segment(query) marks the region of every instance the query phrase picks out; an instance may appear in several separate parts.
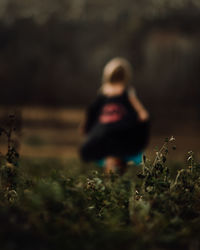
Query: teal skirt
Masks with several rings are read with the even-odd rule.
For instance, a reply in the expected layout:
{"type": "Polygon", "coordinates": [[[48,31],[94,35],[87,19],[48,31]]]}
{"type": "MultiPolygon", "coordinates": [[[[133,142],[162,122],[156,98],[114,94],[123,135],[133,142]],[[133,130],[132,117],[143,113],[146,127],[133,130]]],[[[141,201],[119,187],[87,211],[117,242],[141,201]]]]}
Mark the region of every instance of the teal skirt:
{"type": "MultiPolygon", "coordinates": [[[[123,161],[126,163],[129,163],[130,162],[136,165],[138,165],[142,163],[143,157],[143,152],[139,152],[139,153],[134,155],[123,157],[122,160],[123,161]]],[[[103,167],[105,164],[105,159],[102,159],[95,162],[97,163],[99,167],[103,167]]]]}

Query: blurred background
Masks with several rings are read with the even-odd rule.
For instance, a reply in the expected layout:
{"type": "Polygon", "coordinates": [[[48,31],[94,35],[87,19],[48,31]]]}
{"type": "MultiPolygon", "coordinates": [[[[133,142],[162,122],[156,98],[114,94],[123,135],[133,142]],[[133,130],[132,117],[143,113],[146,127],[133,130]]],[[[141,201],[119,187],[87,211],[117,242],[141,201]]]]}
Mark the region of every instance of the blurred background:
{"type": "MultiPolygon", "coordinates": [[[[17,112],[18,122],[18,134],[20,143],[20,154],[25,157],[76,157],[78,147],[82,139],[77,128],[84,115],[84,111],[87,106],[95,97],[101,82],[101,76],[103,67],[107,61],[114,57],[119,56],[127,58],[131,62],[134,71],[133,84],[139,97],[151,114],[152,124],[152,134],[147,153],[151,158],[154,153],[155,146],[161,146],[165,138],[172,135],[176,138],[177,150],[173,157],[182,161],[189,150],[193,150],[198,155],[200,143],[199,139],[200,111],[200,89],[199,85],[200,69],[200,0],[126,0],[122,1],[88,0],[19,0],[0,0],[0,117],[1,123],[10,112],[17,112]]],[[[1,138],[0,144],[3,148],[4,142],[1,138]]]]}

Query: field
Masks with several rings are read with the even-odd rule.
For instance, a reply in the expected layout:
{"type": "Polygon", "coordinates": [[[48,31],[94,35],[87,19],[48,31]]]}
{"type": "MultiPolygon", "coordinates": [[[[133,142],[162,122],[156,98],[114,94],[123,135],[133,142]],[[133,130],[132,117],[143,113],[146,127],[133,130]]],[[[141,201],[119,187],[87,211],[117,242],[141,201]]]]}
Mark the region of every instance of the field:
{"type": "Polygon", "coordinates": [[[143,164],[139,166],[131,165],[125,175],[121,177],[116,174],[104,175],[103,171],[94,164],[87,164],[80,162],[77,153],[77,149],[82,139],[78,131],[79,122],[83,116],[83,110],[66,109],[53,110],[26,108],[21,113],[23,123],[12,136],[20,143],[9,142],[11,147],[7,149],[6,141],[7,137],[3,132],[1,138],[0,187],[0,215],[1,221],[0,236],[1,250],[8,250],[39,249],[43,250],[82,249],[90,250],[97,249],[150,249],[154,250],[167,249],[184,249],[195,250],[199,249],[200,195],[200,183],[199,179],[200,169],[197,152],[195,157],[193,152],[187,152],[191,149],[198,152],[199,143],[197,136],[180,136],[180,130],[176,137],[176,142],[173,138],[166,140],[164,135],[153,133],[143,164]],[[15,150],[15,145],[19,150],[19,157],[15,150]]]}
{"type": "MultiPolygon", "coordinates": [[[[78,148],[80,145],[83,138],[80,134],[78,128],[84,116],[84,109],[64,108],[55,109],[57,108],[27,107],[17,108],[16,110],[21,118],[19,126],[18,136],[20,143],[19,149],[21,157],[48,158],[57,158],[61,159],[78,158],[78,148]]],[[[175,110],[172,114],[170,120],[165,118],[162,113],[158,114],[159,120],[158,122],[155,118],[152,122],[152,131],[150,141],[145,154],[150,158],[154,157],[155,153],[155,147],[162,145],[163,140],[166,137],[175,136],[177,148],[176,153],[169,157],[173,161],[185,161],[186,157],[188,151],[193,150],[199,158],[199,152],[200,143],[199,139],[200,133],[199,131],[200,121],[193,121],[189,118],[196,117],[192,110],[187,110],[185,111],[188,115],[188,119],[186,121],[184,111],[178,111],[175,110]]],[[[0,110],[0,120],[5,119],[8,113],[13,111],[15,109],[2,107],[0,110]]],[[[4,142],[2,137],[0,141],[1,150],[2,152],[4,142]]]]}

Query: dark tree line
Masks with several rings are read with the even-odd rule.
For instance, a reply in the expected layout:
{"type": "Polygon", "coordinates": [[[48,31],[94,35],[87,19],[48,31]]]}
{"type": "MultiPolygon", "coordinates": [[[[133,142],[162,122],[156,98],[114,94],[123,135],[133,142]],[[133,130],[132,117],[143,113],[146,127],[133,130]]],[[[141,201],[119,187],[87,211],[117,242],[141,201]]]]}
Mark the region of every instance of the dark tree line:
{"type": "Polygon", "coordinates": [[[179,105],[185,104],[198,106],[200,94],[198,86],[199,76],[200,49],[199,45],[200,35],[199,29],[200,19],[200,2],[195,0],[167,1],[146,0],[138,1],[127,0],[122,2],[111,1],[89,0],[82,1],[78,0],[42,1],[14,1],[9,0],[0,2],[0,82],[1,86],[0,99],[0,104],[51,105],[86,105],[91,101],[100,84],[103,65],[111,58],[115,56],[124,56],[131,62],[134,68],[134,83],[138,92],[148,105],[157,105],[158,101],[164,103],[171,97],[171,103],[179,105]]]}

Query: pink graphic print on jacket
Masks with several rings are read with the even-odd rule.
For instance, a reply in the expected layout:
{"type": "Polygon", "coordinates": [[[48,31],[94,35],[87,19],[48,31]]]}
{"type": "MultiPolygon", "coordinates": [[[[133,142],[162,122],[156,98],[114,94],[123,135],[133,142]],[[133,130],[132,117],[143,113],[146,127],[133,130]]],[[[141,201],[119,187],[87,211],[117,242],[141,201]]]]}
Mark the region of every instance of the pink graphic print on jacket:
{"type": "Polygon", "coordinates": [[[109,103],[104,106],[100,115],[99,120],[100,123],[111,123],[119,121],[122,119],[126,112],[124,106],[120,104],[114,103],[109,103]]]}

